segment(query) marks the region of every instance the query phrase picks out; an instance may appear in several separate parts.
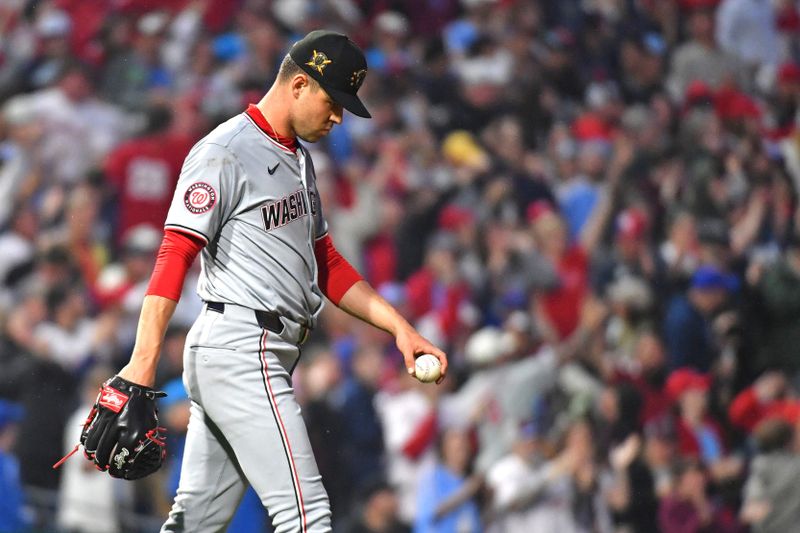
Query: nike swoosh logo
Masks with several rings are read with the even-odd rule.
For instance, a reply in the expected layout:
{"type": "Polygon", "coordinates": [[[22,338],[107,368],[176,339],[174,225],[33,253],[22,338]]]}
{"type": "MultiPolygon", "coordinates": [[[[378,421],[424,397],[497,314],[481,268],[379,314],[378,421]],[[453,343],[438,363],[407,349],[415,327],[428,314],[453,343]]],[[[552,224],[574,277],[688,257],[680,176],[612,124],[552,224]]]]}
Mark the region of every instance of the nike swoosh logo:
{"type": "Polygon", "coordinates": [[[277,169],[280,164],[280,162],[278,162],[271,168],[268,167],[268,173],[272,176],[277,169]]]}

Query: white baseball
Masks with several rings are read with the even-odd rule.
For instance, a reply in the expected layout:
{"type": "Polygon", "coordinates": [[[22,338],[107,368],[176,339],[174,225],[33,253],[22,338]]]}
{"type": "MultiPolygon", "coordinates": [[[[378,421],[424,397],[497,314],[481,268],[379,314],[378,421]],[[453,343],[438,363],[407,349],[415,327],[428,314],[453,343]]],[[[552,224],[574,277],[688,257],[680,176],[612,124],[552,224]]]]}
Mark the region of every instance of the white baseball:
{"type": "Polygon", "coordinates": [[[418,380],[425,383],[435,382],[441,376],[441,364],[438,358],[431,354],[424,354],[416,358],[415,365],[415,375],[418,380]]]}

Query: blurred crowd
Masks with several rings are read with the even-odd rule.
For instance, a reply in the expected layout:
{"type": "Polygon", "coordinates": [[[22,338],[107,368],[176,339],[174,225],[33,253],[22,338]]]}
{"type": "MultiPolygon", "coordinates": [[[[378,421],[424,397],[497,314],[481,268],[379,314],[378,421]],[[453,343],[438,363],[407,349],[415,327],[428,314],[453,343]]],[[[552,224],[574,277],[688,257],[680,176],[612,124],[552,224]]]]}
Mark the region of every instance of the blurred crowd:
{"type": "MultiPolygon", "coordinates": [[[[170,394],[159,404],[169,435],[167,466],[140,482],[117,482],[76,457],[56,471],[50,467],[75,444],[99,384],[127,361],[143,296],[183,158],[193,144],[216,125],[260,99],[292,42],[314,28],[345,31],[367,51],[370,70],[360,93],[375,118],[349,117],[311,150],[334,243],[373,285],[449,355],[451,371],[442,386],[424,385],[408,377],[391,338],[327,306],[294,374],[295,388],[333,509],[335,530],[347,533],[448,533],[556,531],[566,533],[800,532],[800,159],[800,7],[787,0],[4,0],[0,10],[0,531],[110,532],[158,530],[176,489],[189,403],[181,383],[183,340],[202,304],[194,293],[199,264],[193,267],[167,337],[156,384],[170,394]]],[[[269,531],[268,518],[250,491],[229,531],[269,531]]]]}

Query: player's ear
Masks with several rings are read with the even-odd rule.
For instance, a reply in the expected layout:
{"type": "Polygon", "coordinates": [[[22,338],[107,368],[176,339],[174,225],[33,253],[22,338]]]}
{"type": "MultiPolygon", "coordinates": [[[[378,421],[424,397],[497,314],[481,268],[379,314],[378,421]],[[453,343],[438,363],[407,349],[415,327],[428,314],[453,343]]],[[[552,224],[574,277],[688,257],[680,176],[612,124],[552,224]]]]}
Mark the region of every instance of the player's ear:
{"type": "Polygon", "coordinates": [[[299,97],[303,90],[309,86],[308,75],[301,73],[294,76],[291,80],[290,85],[292,93],[295,99],[299,98],[299,97]]]}

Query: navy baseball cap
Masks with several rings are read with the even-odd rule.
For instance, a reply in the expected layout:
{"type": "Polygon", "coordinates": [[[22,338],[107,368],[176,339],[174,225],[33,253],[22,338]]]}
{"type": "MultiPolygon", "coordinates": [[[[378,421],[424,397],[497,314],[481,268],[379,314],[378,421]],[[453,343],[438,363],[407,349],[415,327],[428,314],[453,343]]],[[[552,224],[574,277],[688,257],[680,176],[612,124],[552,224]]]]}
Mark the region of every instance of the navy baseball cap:
{"type": "Polygon", "coordinates": [[[290,57],[299,67],[320,84],[333,100],[355,115],[371,119],[371,115],[356,94],[367,74],[367,63],[363,52],[353,41],[343,34],[325,30],[314,30],[293,45],[289,52],[290,57]]]}
{"type": "Polygon", "coordinates": [[[729,274],[725,274],[715,267],[711,266],[699,267],[692,277],[691,282],[691,287],[701,289],[723,289],[733,293],[738,290],[740,284],[738,279],[735,275],[729,274]]]}

